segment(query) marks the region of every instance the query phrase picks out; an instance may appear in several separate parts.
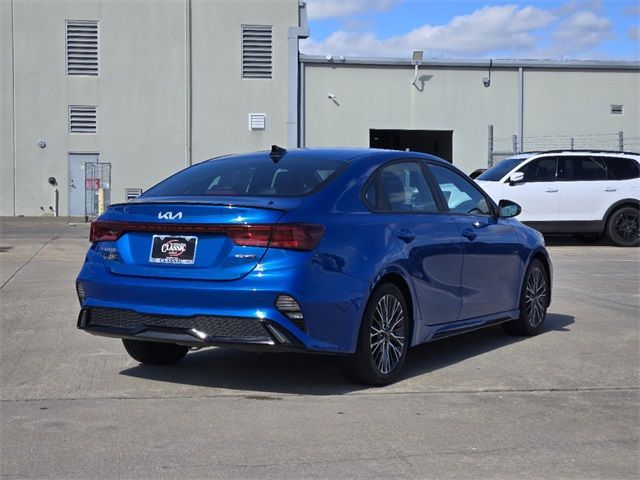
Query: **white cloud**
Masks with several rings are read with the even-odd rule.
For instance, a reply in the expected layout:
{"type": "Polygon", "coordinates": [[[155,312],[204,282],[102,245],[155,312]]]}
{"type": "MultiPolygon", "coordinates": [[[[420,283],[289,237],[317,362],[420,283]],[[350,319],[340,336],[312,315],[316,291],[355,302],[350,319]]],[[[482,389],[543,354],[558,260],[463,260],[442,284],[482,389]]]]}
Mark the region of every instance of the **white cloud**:
{"type": "Polygon", "coordinates": [[[330,18],[341,17],[369,11],[376,11],[387,10],[397,3],[397,0],[308,0],[307,5],[308,17],[312,20],[316,20],[330,18]]]}
{"type": "Polygon", "coordinates": [[[555,43],[555,48],[563,55],[580,53],[593,48],[612,35],[612,25],[609,19],[597,16],[591,12],[581,12],[573,15],[568,19],[560,24],[553,36],[555,43]]]}
{"type": "Polygon", "coordinates": [[[640,42],[640,28],[636,26],[637,27],[632,27],[628,30],[627,35],[628,39],[632,41],[640,42]]]}
{"type": "Polygon", "coordinates": [[[548,26],[557,16],[550,11],[529,6],[521,8],[515,5],[486,6],[468,15],[454,17],[449,23],[441,25],[424,25],[405,34],[383,39],[378,38],[372,33],[351,33],[344,31],[335,32],[321,42],[310,39],[301,44],[301,51],[310,54],[321,54],[371,56],[407,56],[414,50],[424,50],[426,55],[449,55],[453,56],[480,55],[495,51],[521,51],[534,49],[537,43],[532,31],[548,26]]]}

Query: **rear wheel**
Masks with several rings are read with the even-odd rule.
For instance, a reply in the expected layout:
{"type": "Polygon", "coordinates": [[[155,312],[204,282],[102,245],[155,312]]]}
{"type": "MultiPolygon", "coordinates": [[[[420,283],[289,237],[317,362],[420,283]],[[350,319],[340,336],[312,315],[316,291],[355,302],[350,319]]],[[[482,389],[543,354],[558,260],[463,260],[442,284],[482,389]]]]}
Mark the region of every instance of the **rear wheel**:
{"type": "Polygon", "coordinates": [[[175,344],[157,342],[122,339],[126,351],[132,358],[144,364],[155,365],[167,365],[176,363],[182,359],[188,352],[188,347],[175,344]]]}
{"type": "Polygon", "coordinates": [[[623,207],[615,211],[610,217],[607,223],[607,233],[611,241],[618,246],[629,247],[635,247],[640,245],[640,237],[639,218],[640,208],[629,206],[623,207]]]}
{"type": "Polygon", "coordinates": [[[391,383],[397,379],[406,358],[409,339],[409,312],[405,298],[399,288],[392,284],[386,283],[377,288],[372,295],[366,308],[359,334],[356,352],[350,356],[341,358],[341,363],[344,373],[354,382],[367,385],[385,385],[391,383]]]}
{"type": "Polygon", "coordinates": [[[530,264],[527,269],[521,292],[520,301],[520,315],[518,319],[503,324],[503,328],[509,333],[517,335],[533,336],[541,332],[543,327],[547,309],[549,302],[549,286],[547,272],[546,268],[540,260],[534,259],[530,264]]]}

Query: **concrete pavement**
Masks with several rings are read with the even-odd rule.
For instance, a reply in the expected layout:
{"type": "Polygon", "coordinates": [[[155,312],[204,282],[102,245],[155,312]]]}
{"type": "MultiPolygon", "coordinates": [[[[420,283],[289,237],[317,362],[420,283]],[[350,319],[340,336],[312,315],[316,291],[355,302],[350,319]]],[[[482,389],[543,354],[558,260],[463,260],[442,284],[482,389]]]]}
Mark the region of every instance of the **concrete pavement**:
{"type": "Polygon", "coordinates": [[[639,378],[640,257],[637,249],[578,245],[564,239],[549,241],[555,269],[554,297],[544,333],[532,339],[513,338],[497,327],[421,346],[410,351],[403,380],[391,386],[371,390],[352,385],[341,377],[334,358],[293,354],[254,354],[213,348],[191,353],[180,364],[169,367],[141,366],[127,356],[120,341],[91,336],[74,328],[78,307],[73,284],[88,245],[86,225],[68,226],[68,219],[5,219],[0,220],[0,376],[1,384],[0,453],[2,478],[422,478],[637,478],[639,474],[640,383],[639,378]]]}

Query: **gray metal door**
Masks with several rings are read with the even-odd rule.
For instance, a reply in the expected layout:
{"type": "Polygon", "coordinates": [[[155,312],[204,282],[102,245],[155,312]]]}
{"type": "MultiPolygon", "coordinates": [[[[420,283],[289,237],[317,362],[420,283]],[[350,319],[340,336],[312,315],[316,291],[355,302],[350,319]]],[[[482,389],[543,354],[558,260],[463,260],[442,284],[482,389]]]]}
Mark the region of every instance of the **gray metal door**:
{"type": "Polygon", "coordinates": [[[69,183],[68,184],[69,216],[85,216],[85,163],[89,162],[98,163],[98,154],[68,154],[69,183]]]}

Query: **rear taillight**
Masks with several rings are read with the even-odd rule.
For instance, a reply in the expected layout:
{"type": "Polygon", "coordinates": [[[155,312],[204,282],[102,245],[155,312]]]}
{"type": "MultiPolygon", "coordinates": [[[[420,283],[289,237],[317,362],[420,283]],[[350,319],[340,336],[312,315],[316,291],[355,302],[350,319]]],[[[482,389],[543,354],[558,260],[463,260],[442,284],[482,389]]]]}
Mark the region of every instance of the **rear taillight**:
{"type": "Polygon", "coordinates": [[[233,226],[225,227],[225,231],[229,237],[236,245],[278,248],[309,251],[314,249],[322,238],[324,231],[324,227],[319,225],[295,224],[283,224],[281,225],[259,225],[233,226]]]}
{"type": "Polygon", "coordinates": [[[324,232],[324,227],[320,225],[304,224],[250,225],[232,225],[178,224],[172,225],[148,223],[108,222],[95,220],[91,225],[89,240],[93,242],[108,241],[116,241],[126,232],[132,231],[143,232],[153,232],[173,234],[188,233],[201,233],[226,234],[236,245],[241,246],[267,247],[309,251],[313,250],[321,240],[324,232]]]}
{"type": "Polygon", "coordinates": [[[247,225],[243,226],[228,226],[223,229],[227,235],[236,245],[243,246],[267,247],[272,234],[273,226],[269,225],[247,225]]]}
{"type": "Polygon", "coordinates": [[[125,230],[126,223],[93,221],[90,226],[90,233],[89,238],[90,242],[109,241],[113,241],[118,240],[125,230]]]}
{"type": "Polygon", "coordinates": [[[275,225],[273,231],[269,246],[275,248],[281,248],[299,250],[305,250],[309,251],[315,248],[322,238],[324,231],[324,227],[320,225],[290,225],[284,224],[282,225],[275,225]]]}

